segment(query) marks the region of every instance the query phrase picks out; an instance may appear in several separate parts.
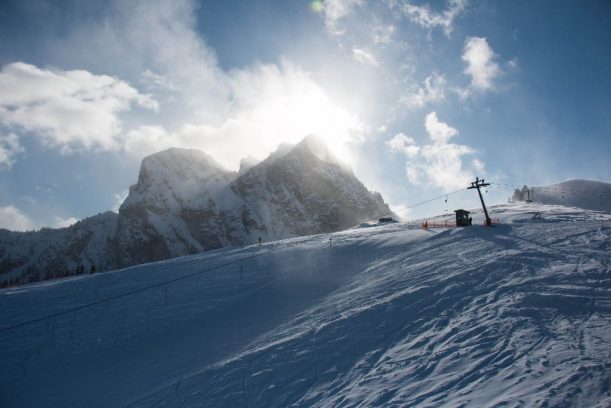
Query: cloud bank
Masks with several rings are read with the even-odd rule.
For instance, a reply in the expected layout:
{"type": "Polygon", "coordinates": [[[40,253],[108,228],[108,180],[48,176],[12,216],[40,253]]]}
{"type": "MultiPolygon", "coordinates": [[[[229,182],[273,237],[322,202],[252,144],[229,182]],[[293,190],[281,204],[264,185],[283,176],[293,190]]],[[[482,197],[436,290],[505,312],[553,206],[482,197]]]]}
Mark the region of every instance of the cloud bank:
{"type": "MultiPolygon", "coordinates": [[[[109,151],[124,151],[140,157],[172,146],[203,149],[231,169],[238,169],[240,159],[249,155],[263,158],[283,142],[295,143],[310,133],[323,137],[342,159],[350,161],[345,146],[363,139],[363,124],[358,117],[337,104],[309,73],[288,61],[278,64],[258,64],[228,71],[221,68],[213,52],[196,32],[195,3],[187,0],[173,1],[154,1],[115,2],[108,16],[99,23],[90,23],[78,28],[55,48],[69,60],[105,72],[112,71],[114,75],[98,75],[84,69],[74,70],[48,69],[21,62],[5,65],[0,74],[0,127],[18,138],[0,139],[0,164],[7,169],[21,151],[19,139],[27,135],[38,139],[44,145],[66,154],[84,150],[109,151]]],[[[358,2],[325,2],[325,12],[332,18],[339,18],[358,2]]],[[[355,57],[365,63],[376,65],[375,59],[363,50],[356,50],[355,57]]]]}
{"type": "MultiPolygon", "coordinates": [[[[141,93],[124,81],[105,75],[95,75],[83,70],[62,71],[41,69],[29,64],[19,62],[5,65],[0,73],[0,123],[16,132],[33,132],[46,144],[57,147],[66,152],[76,149],[95,149],[108,150],[118,147],[122,129],[121,114],[130,110],[134,104],[147,109],[157,109],[157,103],[149,96],[141,93]]],[[[0,143],[0,163],[3,156],[14,157],[20,142],[15,139],[15,133],[11,133],[10,139],[4,136],[0,143]]]]}
{"type": "Polygon", "coordinates": [[[38,223],[34,221],[21,210],[13,205],[7,205],[9,206],[0,207],[0,228],[7,229],[13,231],[21,231],[19,232],[37,230],[44,227],[59,228],[65,228],[79,221],[73,217],[64,218],[57,216],[52,217],[51,223],[38,223]]]}
{"type": "Polygon", "coordinates": [[[0,228],[2,228],[14,231],[22,231],[33,230],[37,228],[37,225],[17,208],[12,205],[8,205],[10,206],[0,207],[0,228]]]}

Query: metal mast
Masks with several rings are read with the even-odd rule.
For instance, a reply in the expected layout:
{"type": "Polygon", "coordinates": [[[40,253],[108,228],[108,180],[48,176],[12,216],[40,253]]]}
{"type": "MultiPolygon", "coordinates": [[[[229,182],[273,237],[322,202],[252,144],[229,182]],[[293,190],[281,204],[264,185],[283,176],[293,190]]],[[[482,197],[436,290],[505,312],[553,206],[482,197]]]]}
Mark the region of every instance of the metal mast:
{"type": "Polygon", "coordinates": [[[488,214],[487,209],[484,202],[483,197],[480,190],[481,187],[485,187],[490,185],[490,183],[485,183],[484,179],[480,180],[477,176],[475,182],[471,182],[471,187],[466,188],[469,189],[477,189],[482,206],[485,214],[486,220],[486,226],[491,226],[492,224],[491,220],[488,214]]]}

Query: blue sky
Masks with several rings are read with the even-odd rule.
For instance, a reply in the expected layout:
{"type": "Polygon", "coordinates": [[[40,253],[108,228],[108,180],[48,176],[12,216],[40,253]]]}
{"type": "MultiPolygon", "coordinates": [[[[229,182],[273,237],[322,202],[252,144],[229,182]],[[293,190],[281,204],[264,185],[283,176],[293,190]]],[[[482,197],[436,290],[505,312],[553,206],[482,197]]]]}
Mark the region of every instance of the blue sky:
{"type": "MultiPolygon", "coordinates": [[[[3,2],[0,13],[0,227],[22,230],[61,225],[117,207],[137,177],[140,161],[145,155],[173,146],[203,149],[229,168],[238,169],[240,158],[251,156],[262,159],[281,142],[295,143],[311,132],[320,135],[370,189],[380,191],[396,211],[409,218],[422,217],[462,207],[477,207],[477,196],[470,190],[421,206],[406,208],[424,199],[463,188],[476,175],[501,184],[545,185],[573,178],[611,181],[611,78],[611,5],[608,1],[558,2],[453,0],[429,2],[400,0],[256,1],[62,1],[22,0],[3,2]]],[[[491,188],[486,195],[489,202],[505,202],[511,191],[491,188]]]]}

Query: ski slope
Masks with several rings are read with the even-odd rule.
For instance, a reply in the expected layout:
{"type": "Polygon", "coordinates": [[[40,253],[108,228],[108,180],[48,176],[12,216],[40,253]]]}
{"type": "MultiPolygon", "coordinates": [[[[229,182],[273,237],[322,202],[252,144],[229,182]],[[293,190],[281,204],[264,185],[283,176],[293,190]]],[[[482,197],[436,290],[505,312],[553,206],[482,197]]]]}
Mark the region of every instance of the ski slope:
{"type": "Polygon", "coordinates": [[[421,230],[417,224],[397,223],[274,242],[242,248],[225,249],[91,276],[81,276],[0,291],[0,407],[269,407],[308,406],[539,407],[554,406],[611,407],[611,214],[562,207],[526,205],[492,207],[491,215],[502,223],[494,228],[483,228],[481,214],[475,213],[473,228],[421,230]],[[56,317],[20,326],[23,322],[58,313],[56,317]]]}

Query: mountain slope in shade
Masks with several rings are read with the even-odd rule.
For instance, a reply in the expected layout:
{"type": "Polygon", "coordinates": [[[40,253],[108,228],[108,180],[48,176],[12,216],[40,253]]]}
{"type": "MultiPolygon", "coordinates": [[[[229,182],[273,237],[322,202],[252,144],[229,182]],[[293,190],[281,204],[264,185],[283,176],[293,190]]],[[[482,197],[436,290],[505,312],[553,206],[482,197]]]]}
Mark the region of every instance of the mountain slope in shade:
{"type": "Polygon", "coordinates": [[[296,407],[390,407],[424,406],[447,407],[607,407],[611,405],[611,273],[609,255],[611,248],[611,215],[556,206],[531,205],[491,206],[490,213],[502,223],[493,228],[482,227],[482,212],[473,213],[474,227],[423,231],[415,225],[398,223],[334,233],[331,247],[328,234],[296,238],[238,248],[226,248],[192,256],[134,267],[120,272],[77,277],[0,291],[0,330],[40,316],[131,293],[120,298],[0,333],[0,401],[10,407],[234,407],[239,406],[296,407]],[[159,283],[189,276],[168,285],[159,283]]]}
{"type": "Polygon", "coordinates": [[[38,231],[24,232],[16,232],[0,229],[0,281],[18,283],[22,283],[65,276],[75,274],[78,266],[87,264],[88,268],[84,272],[89,274],[89,267],[95,264],[97,268],[104,270],[114,268],[116,264],[115,255],[114,237],[116,232],[118,218],[117,214],[109,211],[80,221],[68,227],[59,229],[44,228],[38,231]]]}

